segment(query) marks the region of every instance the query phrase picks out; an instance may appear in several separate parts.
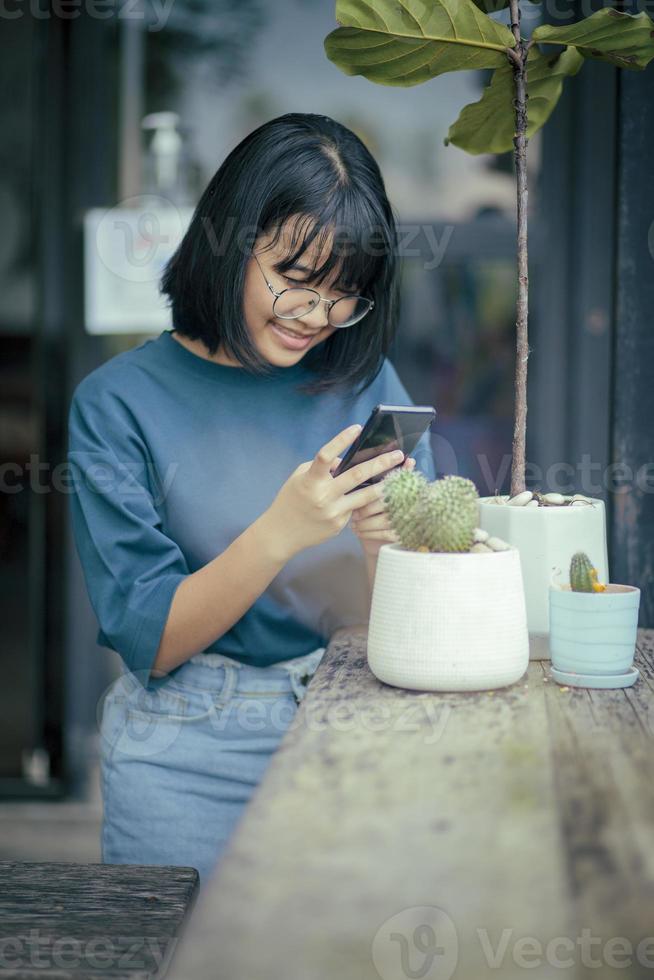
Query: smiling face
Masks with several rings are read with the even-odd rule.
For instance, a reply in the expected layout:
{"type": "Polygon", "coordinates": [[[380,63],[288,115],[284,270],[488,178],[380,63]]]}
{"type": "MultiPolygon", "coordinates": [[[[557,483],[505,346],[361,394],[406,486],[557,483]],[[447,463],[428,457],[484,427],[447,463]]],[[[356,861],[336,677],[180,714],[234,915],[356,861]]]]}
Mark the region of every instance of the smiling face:
{"type": "MultiPolygon", "coordinates": [[[[283,273],[275,271],[274,265],[294,252],[291,246],[290,227],[288,221],[282,228],[277,242],[273,244],[273,234],[259,235],[253,249],[257,257],[251,256],[246,265],[243,299],[244,318],[252,341],[261,356],[274,366],[291,366],[301,360],[309,350],[325,340],[337,329],[328,324],[326,304],[321,302],[310,312],[292,320],[275,317],[273,313],[274,296],[267,285],[268,281],[277,293],[288,288],[306,286],[316,288],[324,299],[335,300],[347,294],[343,290],[332,288],[337,276],[333,275],[328,281],[318,285],[311,279],[311,269],[320,267],[328,257],[329,242],[320,250],[316,238],[298,260],[298,266],[283,273]],[[291,330],[307,339],[303,341],[284,338],[283,330],[291,330]]],[[[238,362],[227,355],[221,344],[215,359],[224,365],[239,366],[238,362]]]]}

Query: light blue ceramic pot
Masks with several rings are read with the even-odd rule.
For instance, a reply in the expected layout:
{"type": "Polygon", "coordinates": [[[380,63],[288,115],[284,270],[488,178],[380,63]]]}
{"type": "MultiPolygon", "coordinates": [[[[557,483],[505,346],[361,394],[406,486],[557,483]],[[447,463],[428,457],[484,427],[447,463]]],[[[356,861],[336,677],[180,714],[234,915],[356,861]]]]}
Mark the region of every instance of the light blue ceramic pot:
{"type": "Polygon", "coordinates": [[[573,592],[569,586],[558,588],[549,586],[550,646],[552,666],[562,671],[584,674],[617,674],[627,671],[633,663],[637,634],[640,588],[625,585],[609,584],[605,593],[573,592]]]}

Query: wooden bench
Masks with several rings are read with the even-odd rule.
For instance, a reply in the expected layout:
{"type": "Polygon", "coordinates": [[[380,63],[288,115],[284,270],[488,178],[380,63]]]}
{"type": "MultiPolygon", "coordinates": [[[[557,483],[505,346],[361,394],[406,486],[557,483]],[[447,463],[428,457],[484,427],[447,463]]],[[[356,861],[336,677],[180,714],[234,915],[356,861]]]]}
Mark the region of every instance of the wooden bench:
{"type": "Polygon", "coordinates": [[[400,690],[378,682],[367,666],[365,629],[340,631],[332,639],[295,718],[249,806],[216,873],[201,897],[170,972],[170,980],[400,980],[410,977],[473,980],[484,978],[654,976],[654,631],[639,631],[638,663],[642,677],[632,689],[611,691],[565,690],[548,678],[548,663],[532,662],[522,682],[492,693],[441,694],[400,690]]]}
{"type": "Polygon", "coordinates": [[[183,926],[198,893],[199,876],[195,869],[186,867],[26,862],[0,862],[0,976],[20,980],[34,980],[38,977],[77,980],[101,977],[113,980],[147,980],[164,976],[177,946],[183,926]]]}

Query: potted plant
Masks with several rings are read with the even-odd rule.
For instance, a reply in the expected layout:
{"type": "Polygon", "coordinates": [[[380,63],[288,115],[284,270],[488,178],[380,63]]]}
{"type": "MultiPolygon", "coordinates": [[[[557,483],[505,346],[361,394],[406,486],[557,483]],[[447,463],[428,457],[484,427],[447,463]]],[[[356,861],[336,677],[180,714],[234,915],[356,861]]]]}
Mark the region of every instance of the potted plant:
{"type": "Polygon", "coordinates": [[[528,322],[527,142],[548,120],[560,96],[565,78],[576,74],[587,59],[596,59],[624,69],[643,70],[654,56],[654,21],[644,12],[632,15],[607,6],[574,24],[538,25],[528,41],[520,35],[521,7],[519,0],[373,0],[336,0],[336,18],[340,26],[325,38],[326,56],[347,74],[359,74],[374,82],[394,86],[413,86],[447,72],[469,69],[492,69],[492,76],[479,101],[464,108],[444,140],[472,154],[514,152],[517,193],[517,288],[515,400],[510,494],[479,499],[479,525],[493,536],[501,536],[520,550],[525,587],[532,659],[548,658],[548,585],[553,567],[564,567],[574,551],[585,548],[597,556],[599,574],[608,579],[605,508],[602,499],[526,491],[526,447],[528,322]],[[508,7],[510,27],[488,15],[508,7]],[[541,45],[557,45],[553,53],[542,51],[541,45]]]}
{"type": "Polygon", "coordinates": [[[639,671],[633,664],[636,642],[640,595],[640,589],[633,586],[600,582],[598,573],[585,552],[576,552],[570,561],[569,584],[560,585],[552,583],[549,590],[552,675],[559,683],[574,686],[598,688],[614,688],[631,686],[638,679],[639,671]]]}
{"type": "Polygon", "coordinates": [[[373,674],[386,683],[411,689],[439,691],[483,690],[504,687],[520,679],[527,668],[529,649],[525,603],[519,551],[477,527],[478,492],[472,481],[452,474],[429,483],[421,472],[397,469],[384,478],[382,486],[385,508],[400,542],[380,547],[373,590],[368,633],[368,662],[373,674]]]}

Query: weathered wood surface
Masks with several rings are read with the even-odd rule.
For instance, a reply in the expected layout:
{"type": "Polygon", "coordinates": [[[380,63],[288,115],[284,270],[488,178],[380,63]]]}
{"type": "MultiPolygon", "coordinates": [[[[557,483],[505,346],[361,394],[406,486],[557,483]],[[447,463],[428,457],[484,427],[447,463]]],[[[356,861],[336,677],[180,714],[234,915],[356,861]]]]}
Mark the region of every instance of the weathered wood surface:
{"type": "Polygon", "coordinates": [[[198,872],[192,868],[157,866],[23,862],[0,862],[0,977],[27,980],[46,977],[58,980],[85,980],[102,976],[105,980],[148,980],[164,976],[175,952],[184,923],[198,893],[198,872]]]}
{"type": "Polygon", "coordinates": [[[548,678],[548,664],[532,661],[523,680],[499,692],[444,694],[404,691],[378,682],[367,667],[365,630],[341,631],[333,637],[297,715],[246,812],[214,879],[207,884],[170,968],[170,980],[368,980],[521,978],[654,977],[654,631],[639,631],[638,663],[643,677],[627,691],[565,690],[548,678]]]}

